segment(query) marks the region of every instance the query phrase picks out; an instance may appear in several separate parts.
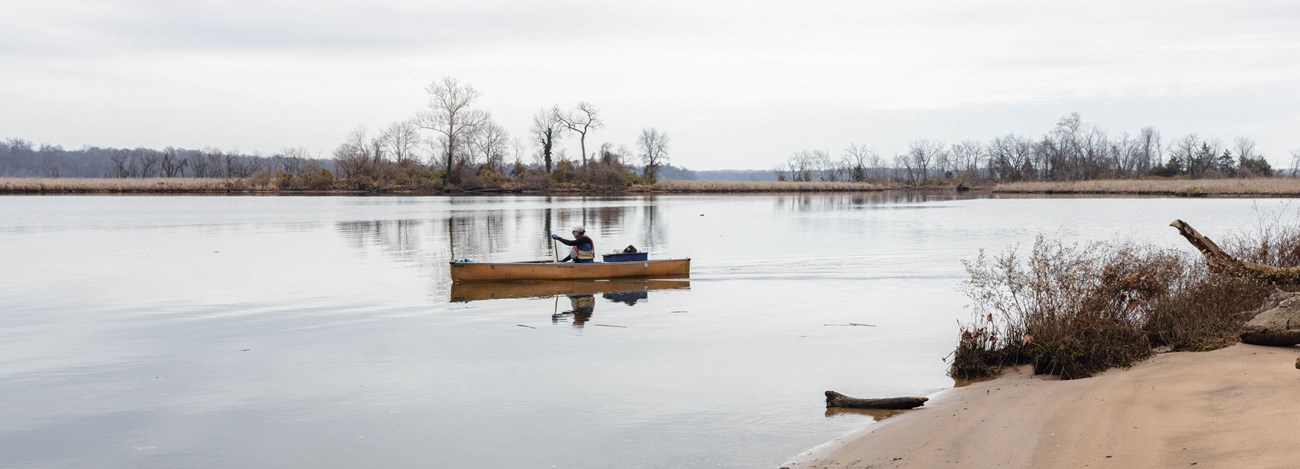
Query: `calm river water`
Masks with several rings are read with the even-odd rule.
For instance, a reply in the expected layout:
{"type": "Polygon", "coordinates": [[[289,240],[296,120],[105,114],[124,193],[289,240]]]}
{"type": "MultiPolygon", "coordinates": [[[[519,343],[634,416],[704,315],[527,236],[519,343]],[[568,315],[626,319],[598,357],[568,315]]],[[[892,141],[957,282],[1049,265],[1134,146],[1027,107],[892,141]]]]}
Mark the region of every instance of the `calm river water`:
{"type": "Polygon", "coordinates": [[[875,193],[867,194],[632,197],[3,197],[0,205],[0,467],[773,467],[801,451],[873,422],[867,414],[826,414],[822,394],[827,388],[858,396],[924,395],[952,387],[943,363],[957,339],[957,320],[966,320],[962,259],[1032,241],[1038,233],[1075,240],[1127,237],[1190,250],[1167,223],[1180,217],[1211,237],[1296,209],[1287,200],[1203,199],[989,198],[875,193]],[[453,290],[446,263],[450,258],[495,261],[551,258],[548,234],[582,224],[603,253],[632,244],[659,257],[691,257],[694,263],[689,288],[644,290],[472,301],[475,296],[509,293],[453,290]]]}

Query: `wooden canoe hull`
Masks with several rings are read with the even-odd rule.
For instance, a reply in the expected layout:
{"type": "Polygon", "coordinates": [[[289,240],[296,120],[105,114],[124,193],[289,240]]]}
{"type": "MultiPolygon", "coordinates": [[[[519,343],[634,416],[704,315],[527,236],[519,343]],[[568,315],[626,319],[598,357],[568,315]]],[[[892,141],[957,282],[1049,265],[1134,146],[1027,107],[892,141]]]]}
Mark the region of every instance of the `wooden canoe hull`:
{"type": "Polygon", "coordinates": [[[561,295],[593,295],[605,293],[638,292],[647,292],[651,290],[690,289],[690,280],[634,279],[615,279],[611,280],[534,281],[494,282],[474,281],[456,282],[451,285],[450,300],[454,302],[464,302],[495,299],[549,297],[561,295]]]}
{"type": "Polygon", "coordinates": [[[500,263],[453,262],[449,265],[452,281],[505,281],[528,280],[588,280],[626,278],[680,278],[689,277],[690,259],[681,259],[653,260],[638,262],[626,262],[608,263],[604,262],[584,263],[500,263]]]}

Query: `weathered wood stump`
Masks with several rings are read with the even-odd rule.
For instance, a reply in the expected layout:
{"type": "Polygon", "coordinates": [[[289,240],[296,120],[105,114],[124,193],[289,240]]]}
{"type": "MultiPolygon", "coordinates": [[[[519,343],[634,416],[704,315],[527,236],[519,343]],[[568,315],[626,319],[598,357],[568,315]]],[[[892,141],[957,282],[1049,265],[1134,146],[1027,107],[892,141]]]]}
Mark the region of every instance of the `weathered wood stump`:
{"type": "Polygon", "coordinates": [[[1300,285],[1300,267],[1277,267],[1243,262],[1225,253],[1210,239],[1202,235],[1182,220],[1174,220],[1170,225],[1178,230],[1183,237],[1201,252],[1212,272],[1259,280],[1274,285],[1300,285]]]}
{"type": "Polygon", "coordinates": [[[921,406],[929,399],[925,397],[905,397],[883,398],[856,398],[844,395],[837,392],[828,390],[825,394],[827,407],[839,407],[869,409],[910,409],[921,406]]]}
{"type": "MultiPolygon", "coordinates": [[[[1184,238],[1201,252],[1208,266],[1212,272],[1261,281],[1276,286],[1289,286],[1300,285],[1300,267],[1277,267],[1243,262],[1225,253],[1210,239],[1202,235],[1182,220],[1174,220],[1170,226],[1175,227],[1184,238]]],[[[1283,300],[1271,308],[1266,308],[1243,326],[1240,337],[1243,342],[1252,344],[1276,346],[1289,346],[1300,344],[1300,297],[1278,293],[1273,298],[1283,300]]]]}

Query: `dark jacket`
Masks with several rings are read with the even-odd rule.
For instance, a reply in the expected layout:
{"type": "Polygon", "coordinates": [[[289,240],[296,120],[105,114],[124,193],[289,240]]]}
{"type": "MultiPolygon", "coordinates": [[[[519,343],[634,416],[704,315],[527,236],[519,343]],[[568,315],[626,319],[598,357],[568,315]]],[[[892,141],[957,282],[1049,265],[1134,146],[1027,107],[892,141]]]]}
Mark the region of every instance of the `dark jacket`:
{"type": "Polygon", "coordinates": [[[575,247],[574,252],[574,256],[578,257],[581,261],[590,261],[594,259],[594,243],[591,238],[585,235],[579,235],[576,239],[572,240],[565,239],[557,236],[554,239],[566,245],[575,247]],[[587,254],[584,256],[579,256],[580,252],[587,254]]]}

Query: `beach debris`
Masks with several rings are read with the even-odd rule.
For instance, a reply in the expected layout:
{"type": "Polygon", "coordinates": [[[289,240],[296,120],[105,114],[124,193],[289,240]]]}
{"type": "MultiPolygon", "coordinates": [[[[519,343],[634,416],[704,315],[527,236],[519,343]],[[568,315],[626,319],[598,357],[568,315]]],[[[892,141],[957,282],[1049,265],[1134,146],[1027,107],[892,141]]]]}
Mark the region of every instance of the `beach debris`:
{"type": "Polygon", "coordinates": [[[827,407],[841,407],[871,409],[910,409],[924,405],[928,398],[922,397],[865,398],[854,398],[828,389],[825,393],[827,407]]]}
{"type": "Polygon", "coordinates": [[[626,326],[617,325],[599,324],[593,324],[593,326],[605,327],[626,328],[628,327],[626,326]]]}
{"type": "Polygon", "coordinates": [[[1170,225],[1178,230],[1185,239],[1200,251],[1211,271],[1234,276],[1253,279],[1274,285],[1300,285],[1300,267],[1277,267],[1243,262],[1225,253],[1210,239],[1202,235],[1185,222],[1176,219],[1170,225]]]}
{"type": "Polygon", "coordinates": [[[516,324],[517,326],[522,327],[533,329],[536,329],[536,327],[528,325],[522,324],[516,324]]]}
{"type": "Polygon", "coordinates": [[[823,324],[823,326],[838,327],[851,327],[855,326],[860,327],[877,327],[873,324],[859,323],[848,323],[846,324],[823,324]]]}
{"type": "Polygon", "coordinates": [[[1293,297],[1284,300],[1275,307],[1262,312],[1242,326],[1241,333],[1241,341],[1249,344],[1273,346],[1292,346],[1300,343],[1300,297],[1293,297]]]}

